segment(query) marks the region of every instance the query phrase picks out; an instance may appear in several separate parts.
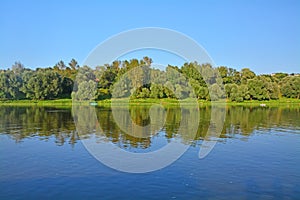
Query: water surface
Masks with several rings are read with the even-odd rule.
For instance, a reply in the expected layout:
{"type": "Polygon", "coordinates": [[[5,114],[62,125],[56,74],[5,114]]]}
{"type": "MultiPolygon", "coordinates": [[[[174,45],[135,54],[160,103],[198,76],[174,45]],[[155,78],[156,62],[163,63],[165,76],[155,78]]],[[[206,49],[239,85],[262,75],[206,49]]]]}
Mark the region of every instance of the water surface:
{"type": "MultiPolygon", "coordinates": [[[[70,108],[32,107],[0,107],[0,199],[81,199],[85,198],[94,199],[252,199],[295,199],[300,197],[300,108],[294,108],[230,107],[226,109],[226,118],[222,134],[217,139],[217,144],[209,155],[203,159],[198,159],[198,153],[209,124],[211,111],[209,107],[200,108],[200,122],[196,136],[189,133],[189,126],[179,133],[180,120],[192,112],[188,108],[182,112],[177,108],[166,108],[164,114],[154,110],[152,114],[165,117],[166,121],[162,127],[154,127],[155,131],[145,133],[127,134],[116,124],[111,109],[107,108],[96,108],[98,122],[102,129],[107,142],[127,151],[138,153],[155,151],[161,148],[172,140],[177,140],[186,145],[192,145],[181,158],[169,166],[157,171],[141,174],[133,174],[120,172],[105,166],[88,153],[81,141],[97,139],[92,131],[78,136],[70,108]]],[[[129,108],[132,121],[139,125],[144,126],[151,124],[148,107],[139,106],[129,108]]],[[[123,112],[120,108],[121,119],[123,112]]]]}

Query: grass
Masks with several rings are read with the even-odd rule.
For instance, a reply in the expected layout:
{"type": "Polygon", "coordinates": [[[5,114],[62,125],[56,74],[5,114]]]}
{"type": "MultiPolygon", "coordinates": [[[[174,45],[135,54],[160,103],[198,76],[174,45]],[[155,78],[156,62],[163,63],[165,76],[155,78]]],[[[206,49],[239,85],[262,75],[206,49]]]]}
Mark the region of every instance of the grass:
{"type": "Polygon", "coordinates": [[[59,99],[55,100],[4,100],[0,101],[0,106],[10,105],[13,106],[72,106],[72,99],[59,99]]]}
{"type": "Polygon", "coordinates": [[[272,107],[287,106],[300,107],[300,99],[295,99],[281,98],[277,100],[262,101],[252,100],[253,101],[248,100],[243,102],[227,102],[227,105],[238,106],[260,106],[261,104],[265,104],[267,106],[272,107]]]}
{"type": "MultiPolygon", "coordinates": [[[[6,106],[4,105],[13,106],[66,106],[72,107],[72,99],[58,99],[56,100],[4,100],[0,101],[0,106],[6,106]]],[[[261,104],[265,104],[270,107],[287,106],[300,107],[300,99],[292,99],[282,98],[277,100],[261,101],[254,100],[250,101],[238,102],[233,102],[227,101],[225,105],[232,106],[260,106],[261,104]]],[[[175,99],[134,99],[129,101],[129,104],[130,105],[140,106],[147,105],[156,104],[160,104],[164,106],[192,105],[192,99],[185,99],[179,101],[175,99]]],[[[98,106],[102,106],[107,107],[111,106],[112,102],[111,98],[110,99],[97,101],[98,106]]],[[[123,106],[128,102],[128,100],[124,99],[114,99],[113,104],[123,106]]],[[[198,100],[199,106],[207,106],[211,105],[211,102],[203,100],[198,100]]],[[[223,105],[225,101],[216,101],[214,105],[223,105]]],[[[90,105],[88,101],[86,101],[80,104],[86,105],[90,105]]]]}

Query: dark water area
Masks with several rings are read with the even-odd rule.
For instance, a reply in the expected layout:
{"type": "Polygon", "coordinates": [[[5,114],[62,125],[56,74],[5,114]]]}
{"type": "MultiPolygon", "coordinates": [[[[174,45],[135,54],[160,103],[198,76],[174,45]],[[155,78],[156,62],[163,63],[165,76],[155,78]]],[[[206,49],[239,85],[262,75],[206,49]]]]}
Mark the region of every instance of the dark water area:
{"type": "Polygon", "coordinates": [[[194,112],[187,108],[181,110],[175,107],[167,108],[163,110],[140,106],[130,107],[129,112],[131,121],[127,117],[125,109],[119,107],[117,117],[110,108],[95,108],[96,123],[88,117],[76,118],[71,108],[31,107],[24,107],[2,106],[0,110],[0,199],[296,199],[300,198],[300,108],[280,107],[276,108],[260,107],[229,107],[225,109],[225,120],[221,134],[214,138],[209,138],[217,143],[208,155],[200,160],[198,155],[208,130],[212,113],[210,107],[199,108],[199,121],[196,133],[191,132],[193,120],[183,122],[186,116],[191,117],[194,112]],[[135,153],[147,153],[159,150],[172,141],[177,142],[188,147],[187,151],[178,159],[170,165],[156,171],[145,173],[126,173],[108,167],[91,155],[87,149],[85,142],[100,140],[124,151],[135,153]],[[74,119],[85,125],[86,131],[79,133],[74,119]],[[148,131],[132,128],[132,122],[142,127],[150,125],[148,131]],[[127,126],[127,130],[122,129],[116,118],[127,126]],[[101,127],[101,135],[98,135],[95,127],[101,127]]]}

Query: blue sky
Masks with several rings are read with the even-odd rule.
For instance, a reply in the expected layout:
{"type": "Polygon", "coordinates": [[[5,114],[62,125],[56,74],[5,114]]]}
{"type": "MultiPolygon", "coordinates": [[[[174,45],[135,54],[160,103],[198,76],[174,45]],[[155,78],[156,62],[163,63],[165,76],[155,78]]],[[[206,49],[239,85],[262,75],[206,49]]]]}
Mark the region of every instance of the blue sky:
{"type": "MultiPolygon", "coordinates": [[[[27,67],[52,66],[60,60],[68,62],[74,57],[80,64],[96,46],[111,36],[130,29],[145,27],[159,27],[171,29],[184,33],[192,38],[205,48],[217,65],[223,65],[239,69],[246,67],[253,69],[256,73],[287,72],[300,72],[300,1],[295,0],[279,1],[261,1],[257,0],[245,1],[236,1],[232,0],[218,1],[214,0],[208,1],[129,1],[43,1],[23,1],[5,0],[0,2],[0,69],[9,68],[16,61],[20,61],[27,67]]],[[[172,57],[154,55],[153,62],[162,63],[179,63],[178,59],[172,59],[172,57]]],[[[137,56],[142,56],[141,52],[137,56]]]]}

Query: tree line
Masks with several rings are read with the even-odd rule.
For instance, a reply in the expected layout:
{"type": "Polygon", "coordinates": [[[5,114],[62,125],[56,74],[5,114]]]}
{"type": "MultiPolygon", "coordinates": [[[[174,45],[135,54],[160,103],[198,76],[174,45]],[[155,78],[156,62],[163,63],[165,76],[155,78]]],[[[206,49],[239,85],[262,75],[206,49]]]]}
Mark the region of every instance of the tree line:
{"type": "Polygon", "coordinates": [[[235,69],[223,66],[214,68],[209,64],[200,64],[196,62],[185,63],[182,67],[168,65],[165,70],[156,69],[151,66],[153,60],[147,56],[140,60],[136,59],[121,61],[115,61],[110,64],[99,66],[93,69],[88,66],[79,66],[78,62],[73,58],[67,65],[62,61],[60,61],[52,67],[31,69],[26,68],[20,62],[16,62],[12,67],[6,70],[0,70],[0,100],[12,100],[25,99],[38,100],[68,98],[74,98],[80,100],[97,100],[108,99],[113,97],[150,98],[173,98],[182,99],[191,97],[206,100],[213,100],[221,98],[226,98],[232,101],[241,102],[245,100],[264,100],[277,99],[281,97],[292,98],[300,98],[300,74],[294,74],[280,73],[257,75],[247,67],[239,71],[235,69]]]}

